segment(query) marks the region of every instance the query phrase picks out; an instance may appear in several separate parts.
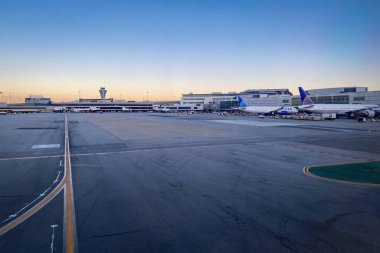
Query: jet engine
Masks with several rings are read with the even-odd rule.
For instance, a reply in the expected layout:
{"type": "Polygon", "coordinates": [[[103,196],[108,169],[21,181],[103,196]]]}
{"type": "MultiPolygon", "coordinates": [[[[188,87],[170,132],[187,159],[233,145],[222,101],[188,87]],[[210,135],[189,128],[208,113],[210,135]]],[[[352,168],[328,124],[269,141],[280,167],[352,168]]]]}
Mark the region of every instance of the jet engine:
{"type": "Polygon", "coordinates": [[[374,118],[376,114],[376,112],[371,110],[366,110],[365,112],[367,115],[367,117],[372,118],[374,118]]]}
{"type": "Polygon", "coordinates": [[[374,118],[376,116],[376,112],[372,110],[364,110],[357,113],[358,118],[359,117],[363,117],[374,118]]]}

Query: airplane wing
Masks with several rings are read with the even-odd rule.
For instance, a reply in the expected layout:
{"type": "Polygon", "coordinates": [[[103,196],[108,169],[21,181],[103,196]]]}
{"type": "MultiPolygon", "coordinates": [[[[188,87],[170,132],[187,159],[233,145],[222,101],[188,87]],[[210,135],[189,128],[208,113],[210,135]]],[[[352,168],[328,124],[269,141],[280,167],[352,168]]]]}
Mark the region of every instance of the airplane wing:
{"type": "Polygon", "coordinates": [[[310,108],[314,106],[313,104],[308,104],[310,105],[305,105],[293,106],[296,108],[301,110],[304,109],[310,108]]]}
{"type": "Polygon", "coordinates": [[[276,112],[280,110],[281,110],[282,107],[278,106],[280,107],[268,107],[258,108],[257,111],[259,113],[268,114],[276,112]]]}
{"type": "Polygon", "coordinates": [[[278,106],[280,107],[275,107],[271,109],[268,110],[268,113],[277,112],[282,109],[282,106],[278,106]]]}

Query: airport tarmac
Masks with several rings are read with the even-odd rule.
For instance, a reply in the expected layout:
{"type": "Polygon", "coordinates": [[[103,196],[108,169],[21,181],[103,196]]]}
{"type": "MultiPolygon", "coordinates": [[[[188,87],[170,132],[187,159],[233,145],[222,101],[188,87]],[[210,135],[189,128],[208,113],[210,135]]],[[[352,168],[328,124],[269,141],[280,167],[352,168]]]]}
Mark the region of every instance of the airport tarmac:
{"type": "MultiPolygon", "coordinates": [[[[380,187],[346,184],[315,179],[303,173],[304,166],[375,160],[380,158],[380,122],[359,123],[353,120],[317,121],[301,121],[237,116],[227,117],[210,114],[111,113],[92,114],[68,113],[71,157],[71,165],[77,251],[82,252],[380,252],[380,187]]],[[[0,118],[0,229],[33,206],[54,190],[64,171],[65,131],[64,114],[47,113],[28,115],[7,115],[0,118]]],[[[0,235],[0,252],[62,252],[66,245],[64,192],[62,190],[45,206],[12,229],[0,235]]]]}

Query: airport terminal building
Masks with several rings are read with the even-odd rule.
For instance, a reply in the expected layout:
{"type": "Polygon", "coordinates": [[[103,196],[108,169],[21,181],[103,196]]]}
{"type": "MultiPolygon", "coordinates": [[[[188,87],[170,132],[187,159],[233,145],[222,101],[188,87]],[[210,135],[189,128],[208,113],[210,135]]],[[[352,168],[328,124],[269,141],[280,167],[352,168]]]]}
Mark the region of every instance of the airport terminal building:
{"type": "MultiPolygon", "coordinates": [[[[323,104],[375,104],[380,105],[380,91],[368,91],[368,87],[338,87],[336,88],[328,88],[307,90],[307,92],[314,103],[323,104]]],[[[292,98],[292,105],[300,105],[301,103],[299,95],[292,98]]]]}
{"type": "Polygon", "coordinates": [[[59,112],[65,111],[82,112],[131,112],[135,111],[144,112],[153,110],[153,106],[151,103],[145,102],[138,103],[134,102],[122,101],[116,101],[112,98],[106,98],[107,91],[105,87],[100,87],[99,91],[100,99],[94,98],[87,99],[79,98],[79,100],[74,102],[70,102],[52,103],[54,107],[54,111],[59,112]]]}
{"type": "MultiPolygon", "coordinates": [[[[241,96],[248,105],[263,106],[296,106],[301,104],[299,95],[294,96],[288,89],[251,89],[240,92],[230,92],[224,93],[220,92],[204,93],[193,93],[183,94],[179,103],[174,101],[170,103],[166,102],[163,104],[158,103],[154,105],[149,102],[139,102],[120,100],[115,100],[112,98],[106,98],[107,91],[104,86],[99,89],[100,98],[85,99],[80,97],[79,101],[55,103],[48,98],[41,96],[30,96],[25,99],[25,104],[16,104],[0,106],[0,111],[9,112],[31,112],[58,111],[95,112],[138,112],[157,111],[157,108],[161,109],[164,108],[174,111],[204,111],[208,112],[215,111],[231,111],[235,108],[239,107],[237,96],[241,96]]],[[[342,87],[315,89],[306,91],[314,103],[323,104],[375,104],[380,105],[380,91],[369,91],[367,87],[355,86],[353,87],[342,87]]]]}
{"type": "Polygon", "coordinates": [[[42,96],[30,96],[26,98],[25,99],[25,104],[32,105],[37,105],[35,106],[42,105],[51,105],[51,100],[50,98],[46,98],[42,96]]]}
{"type": "MultiPolygon", "coordinates": [[[[216,92],[201,94],[192,94],[194,93],[183,94],[180,102],[182,106],[189,105],[203,106],[205,110],[228,110],[239,106],[236,97],[240,96],[245,100],[248,105],[265,106],[296,106],[301,104],[299,95],[294,96],[288,89],[250,89],[242,92],[230,92],[226,93],[216,92]]],[[[310,96],[314,103],[329,104],[375,104],[380,105],[380,91],[368,91],[368,87],[347,87],[327,88],[308,90],[306,91],[310,96]]]]}
{"type": "Polygon", "coordinates": [[[215,110],[229,110],[239,106],[236,97],[241,96],[245,100],[248,105],[269,106],[273,105],[278,106],[286,106],[291,105],[292,97],[292,93],[287,89],[251,89],[241,92],[229,92],[227,93],[217,92],[198,94],[190,93],[186,94],[182,94],[180,104],[184,106],[194,105],[199,106],[203,105],[204,110],[210,111],[215,110]]]}

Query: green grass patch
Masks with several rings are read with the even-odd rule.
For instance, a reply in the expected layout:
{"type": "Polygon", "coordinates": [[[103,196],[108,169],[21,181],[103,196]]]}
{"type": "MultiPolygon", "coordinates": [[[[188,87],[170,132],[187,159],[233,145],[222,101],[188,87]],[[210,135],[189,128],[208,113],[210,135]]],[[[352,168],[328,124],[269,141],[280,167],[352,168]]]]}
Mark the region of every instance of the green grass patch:
{"type": "Polygon", "coordinates": [[[333,165],[325,166],[311,167],[308,169],[309,173],[313,174],[320,177],[332,179],[339,180],[354,182],[367,183],[376,184],[380,184],[380,161],[375,161],[373,162],[357,163],[347,164],[333,165]]]}

